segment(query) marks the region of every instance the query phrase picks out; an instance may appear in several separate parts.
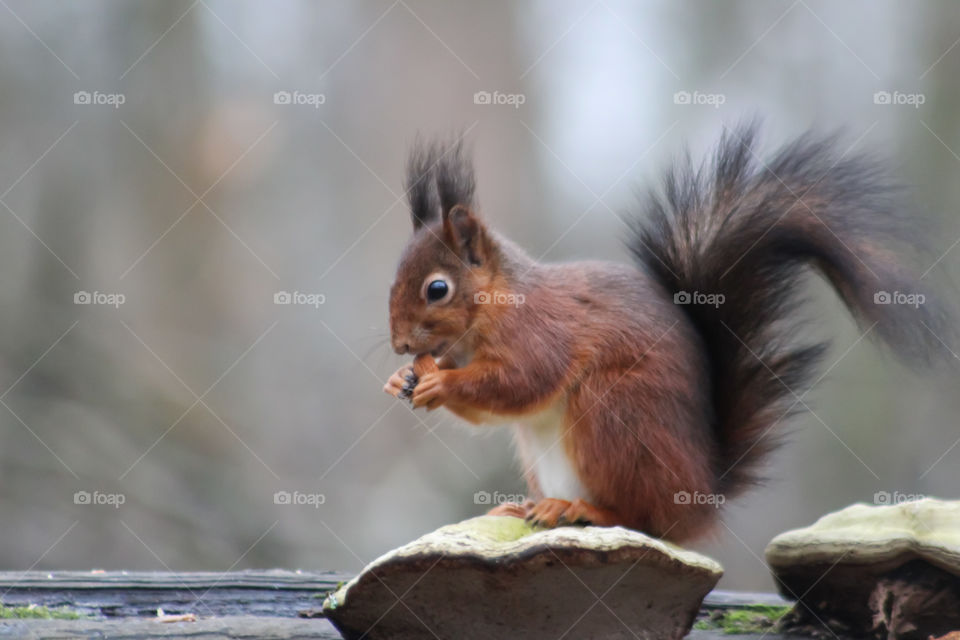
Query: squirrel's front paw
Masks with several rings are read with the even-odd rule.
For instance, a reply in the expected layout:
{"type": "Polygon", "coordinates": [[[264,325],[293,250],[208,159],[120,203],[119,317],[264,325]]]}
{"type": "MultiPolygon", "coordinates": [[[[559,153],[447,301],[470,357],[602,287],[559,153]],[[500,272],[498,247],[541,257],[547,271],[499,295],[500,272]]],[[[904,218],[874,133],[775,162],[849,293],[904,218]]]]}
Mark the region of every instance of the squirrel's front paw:
{"type": "Polygon", "coordinates": [[[447,391],[444,382],[445,371],[436,371],[425,375],[418,381],[413,391],[412,400],[412,404],[413,408],[425,407],[429,410],[435,409],[443,405],[446,400],[446,395],[447,391]]]}
{"type": "Polygon", "coordinates": [[[393,374],[384,387],[384,392],[400,399],[408,399],[417,383],[417,378],[412,364],[401,368],[393,374]]]}

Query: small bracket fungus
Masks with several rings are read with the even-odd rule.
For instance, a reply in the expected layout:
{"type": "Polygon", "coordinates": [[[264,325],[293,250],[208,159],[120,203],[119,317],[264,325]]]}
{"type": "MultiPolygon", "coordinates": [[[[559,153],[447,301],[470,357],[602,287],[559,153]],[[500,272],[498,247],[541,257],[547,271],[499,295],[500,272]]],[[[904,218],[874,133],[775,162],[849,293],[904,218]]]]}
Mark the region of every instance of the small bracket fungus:
{"type": "Polygon", "coordinates": [[[436,530],[375,560],[360,575],[326,598],[323,611],[346,639],[407,638],[535,639],[550,638],[631,638],[680,640],[689,631],[703,599],[723,574],[720,566],[711,559],[625,528],[574,527],[540,530],[515,517],[482,516],[436,530]]]}
{"type": "Polygon", "coordinates": [[[857,504],[824,516],[811,526],[786,532],[775,537],[766,549],[766,557],[784,597],[800,601],[784,622],[786,629],[799,632],[840,634],[883,639],[924,639],[960,629],[960,502],[926,498],[920,500],[885,506],[857,504]]]}

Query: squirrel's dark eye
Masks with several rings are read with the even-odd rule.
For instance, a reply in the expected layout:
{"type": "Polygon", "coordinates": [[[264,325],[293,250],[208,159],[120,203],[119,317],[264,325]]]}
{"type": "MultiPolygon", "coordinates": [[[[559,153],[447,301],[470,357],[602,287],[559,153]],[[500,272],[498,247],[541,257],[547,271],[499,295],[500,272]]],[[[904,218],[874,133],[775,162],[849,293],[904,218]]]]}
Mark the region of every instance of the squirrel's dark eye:
{"type": "Polygon", "coordinates": [[[437,279],[429,283],[426,290],[426,296],[428,301],[433,302],[441,300],[449,293],[449,285],[443,280],[437,279]]]}
{"type": "Polygon", "coordinates": [[[424,279],[421,290],[421,297],[429,304],[436,304],[440,305],[445,304],[451,300],[453,295],[455,286],[450,276],[442,272],[436,272],[429,275],[424,279]]]}

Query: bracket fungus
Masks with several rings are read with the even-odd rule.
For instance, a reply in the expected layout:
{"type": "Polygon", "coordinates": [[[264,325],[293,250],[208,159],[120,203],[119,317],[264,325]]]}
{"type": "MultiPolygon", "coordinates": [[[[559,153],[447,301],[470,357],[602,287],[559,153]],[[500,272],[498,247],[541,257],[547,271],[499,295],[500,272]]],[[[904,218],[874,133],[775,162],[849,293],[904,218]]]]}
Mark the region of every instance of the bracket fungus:
{"type": "Polygon", "coordinates": [[[689,631],[703,599],[721,577],[723,569],[712,559],[621,527],[567,527],[545,530],[533,527],[521,519],[507,516],[482,516],[436,530],[373,561],[362,573],[324,600],[324,614],[347,639],[407,638],[536,639],[564,636],[570,638],[642,638],[646,640],[680,640],[689,631]]]}
{"type": "Polygon", "coordinates": [[[960,502],[925,498],[919,500],[884,506],[857,504],[824,516],[811,526],[786,532],[775,537],[766,549],[766,558],[778,582],[781,594],[799,602],[785,622],[787,630],[840,634],[889,640],[902,639],[910,640],[942,635],[960,628],[960,502]]]}

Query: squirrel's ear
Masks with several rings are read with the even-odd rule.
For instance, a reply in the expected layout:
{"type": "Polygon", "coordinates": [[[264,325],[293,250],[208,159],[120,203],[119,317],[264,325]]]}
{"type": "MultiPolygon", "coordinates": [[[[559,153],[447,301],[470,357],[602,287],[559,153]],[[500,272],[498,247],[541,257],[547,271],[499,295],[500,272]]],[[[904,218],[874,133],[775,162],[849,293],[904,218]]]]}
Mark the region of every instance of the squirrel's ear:
{"type": "Polygon", "coordinates": [[[474,266],[482,264],[485,258],[484,251],[484,231],[483,226],[474,214],[466,207],[462,205],[456,205],[443,214],[443,230],[448,242],[466,262],[474,266]]]}

